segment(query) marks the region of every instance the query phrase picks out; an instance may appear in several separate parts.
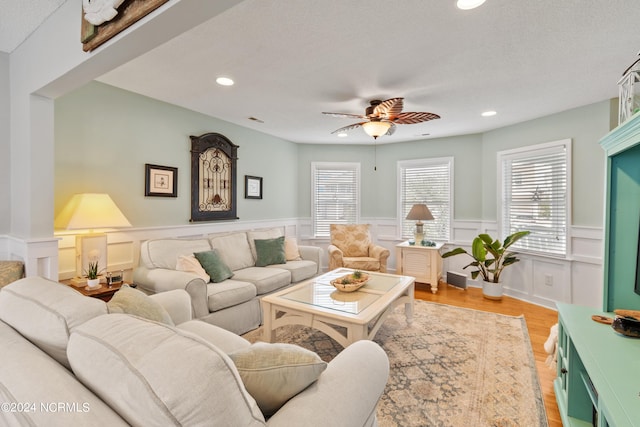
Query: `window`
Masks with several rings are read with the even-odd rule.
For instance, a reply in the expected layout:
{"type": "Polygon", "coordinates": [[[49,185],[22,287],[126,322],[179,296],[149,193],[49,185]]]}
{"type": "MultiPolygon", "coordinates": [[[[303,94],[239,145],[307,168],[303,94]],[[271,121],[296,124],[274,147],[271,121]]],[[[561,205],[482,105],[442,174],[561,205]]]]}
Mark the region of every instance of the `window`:
{"type": "Polygon", "coordinates": [[[313,231],[315,236],[330,236],[330,224],[349,224],[359,222],[360,202],[360,163],[322,163],[312,162],[312,211],[313,231]]]}
{"type": "Polygon", "coordinates": [[[498,152],[498,162],[501,172],[499,180],[501,188],[501,234],[503,238],[517,231],[529,230],[532,234],[514,244],[513,248],[523,251],[527,251],[565,257],[567,253],[568,230],[570,215],[571,140],[564,140],[518,149],[498,152]]]}
{"type": "Polygon", "coordinates": [[[453,157],[441,158],[398,161],[398,176],[399,186],[398,209],[399,227],[402,239],[413,237],[415,225],[415,221],[405,219],[413,204],[422,203],[426,204],[435,220],[424,221],[424,233],[425,239],[449,242],[453,210],[453,157]]]}

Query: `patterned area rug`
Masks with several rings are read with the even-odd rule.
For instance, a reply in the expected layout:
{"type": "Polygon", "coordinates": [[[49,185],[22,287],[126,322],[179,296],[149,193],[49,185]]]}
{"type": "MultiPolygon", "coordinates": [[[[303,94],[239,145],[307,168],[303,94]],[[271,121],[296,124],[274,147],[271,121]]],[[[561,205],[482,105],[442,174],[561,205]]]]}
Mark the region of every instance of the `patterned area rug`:
{"type": "MultiPolygon", "coordinates": [[[[531,427],[548,425],[534,359],[524,318],[508,316],[416,300],[413,324],[407,325],[402,304],[385,321],[374,340],[385,349],[390,361],[390,374],[386,389],[379,403],[377,413],[379,426],[448,426],[455,427],[484,426],[501,427],[522,426],[531,427]]],[[[330,361],[343,347],[321,332],[303,326],[287,326],[277,329],[277,341],[297,344],[314,351],[325,361],[330,361]]],[[[243,336],[253,342],[261,339],[262,331],[258,329],[243,336]]]]}

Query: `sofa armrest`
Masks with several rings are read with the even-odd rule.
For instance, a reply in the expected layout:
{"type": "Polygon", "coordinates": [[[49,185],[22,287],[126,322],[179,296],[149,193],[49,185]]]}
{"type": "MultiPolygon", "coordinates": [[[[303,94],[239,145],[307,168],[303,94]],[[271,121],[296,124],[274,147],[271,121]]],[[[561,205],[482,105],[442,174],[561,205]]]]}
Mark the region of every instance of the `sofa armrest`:
{"type": "Polygon", "coordinates": [[[164,307],[170,316],[175,325],[179,325],[192,319],[192,314],[191,297],[185,290],[179,289],[168,291],[150,295],[150,297],[164,307]]]}
{"type": "Polygon", "coordinates": [[[369,253],[371,257],[379,260],[380,264],[380,272],[385,272],[387,271],[386,267],[388,259],[390,255],[390,251],[386,248],[380,245],[370,244],[369,247],[369,253]]]}
{"type": "Polygon", "coordinates": [[[327,249],[328,249],[329,263],[328,261],[329,270],[333,270],[343,266],[343,253],[337,246],[330,244],[327,249]]]}
{"type": "Polygon", "coordinates": [[[375,426],[376,407],[387,383],[389,372],[389,364],[387,355],[381,347],[372,341],[362,340],[350,345],[334,358],[316,382],[290,400],[275,414],[268,421],[268,426],[281,426],[302,425],[306,427],[349,426],[375,426]]]}
{"type": "Polygon", "coordinates": [[[209,314],[207,298],[207,285],[203,280],[193,273],[159,268],[151,269],[141,266],[134,269],[133,276],[133,281],[139,289],[148,294],[154,294],[176,289],[183,289],[190,295],[194,318],[198,318],[203,317],[209,314]]]}
{"type": "Polygon", "coordinates": [[[312,246],[306,246],[298,246],[299,252],[303,260],[307,260],[312,261],[316,263],[318,267],[316,274],[320,272],[321,264],[322,249],[318,247],[312,246]]]}

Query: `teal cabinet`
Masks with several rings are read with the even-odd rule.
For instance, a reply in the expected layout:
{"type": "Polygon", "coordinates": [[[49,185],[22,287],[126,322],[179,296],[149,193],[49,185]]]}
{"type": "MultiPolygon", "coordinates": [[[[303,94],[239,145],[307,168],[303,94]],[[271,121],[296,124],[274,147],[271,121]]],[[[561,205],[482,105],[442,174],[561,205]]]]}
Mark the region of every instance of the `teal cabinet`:
{"type": "Polygon", "coordinates": [[[640,113],[636,113],[633,117],[601,139],[600,143],[607,156],[606,180],[605,237],[603,311],[612,311],[616,309],[631,309],[640,310],[640,295],[634,292],[636,277],[636,266],[638,258],[638,241],[640,222],[640,113]]]}
{"type": "Polygon", "coordinates": [[[640,340],[628,338],[617,334],[610,326],[592,321],[590,317],[594,314],[612,316],[612,313],[605,313],[591,308],[558,303],[559,323],[557,377],[554,383],[554,390],[564,426],[635,427],[640,426],[640,340]]]}
{"type": "MultiPolygon", "coordinates": [[[[592,321],[591,316],[595,314],[613,317],[614,309],[627,309],[640,310],[640,296],[635,291],[640,221],[640,113],[637,114],[602,138],[600,143],[606,154],[606,184],[603,312],[590,308],[558,303],[559,323],[557,377],[553,384],[556,398],[564,426],[640,427],[640,339],[627,338],[618,334],[609,326],[592,321]]],[[[602,185],[594,181],[593,185],[602,185]]]]}

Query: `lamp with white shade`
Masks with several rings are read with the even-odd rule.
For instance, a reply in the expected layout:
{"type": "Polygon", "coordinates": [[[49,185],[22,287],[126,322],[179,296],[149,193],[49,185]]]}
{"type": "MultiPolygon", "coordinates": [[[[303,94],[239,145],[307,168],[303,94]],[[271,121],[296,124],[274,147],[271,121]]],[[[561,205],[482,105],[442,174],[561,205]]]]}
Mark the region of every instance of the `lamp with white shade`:
{"type": "Polygon", "coordinates": [[[85,284],[86,280],[82,279],[83,273],[87,268],[90,262],[98,261],[98,271],[104,271],[107,267],[107,235],[103,232],[107,229],[131,227],[130,223],[108,194],[102,193],[83,193],[74,195],[64,207],[55,219],[54,223],[55,229],[80,230],[85,232],[76,236],[76,276],[71,283],[78,286],[85,284]]]}
{"type": "Polygon", "coordinates": [[[424,238],[424,230],[423,228],[424,224],[421,220],[433,220],[434,218],[428,207],[424,204],[414,204],[408,214],[406,219],[411,220],[416,220],[416,226],[415,230],[414,237],[416,244],[421,244],[424,238]]]}

